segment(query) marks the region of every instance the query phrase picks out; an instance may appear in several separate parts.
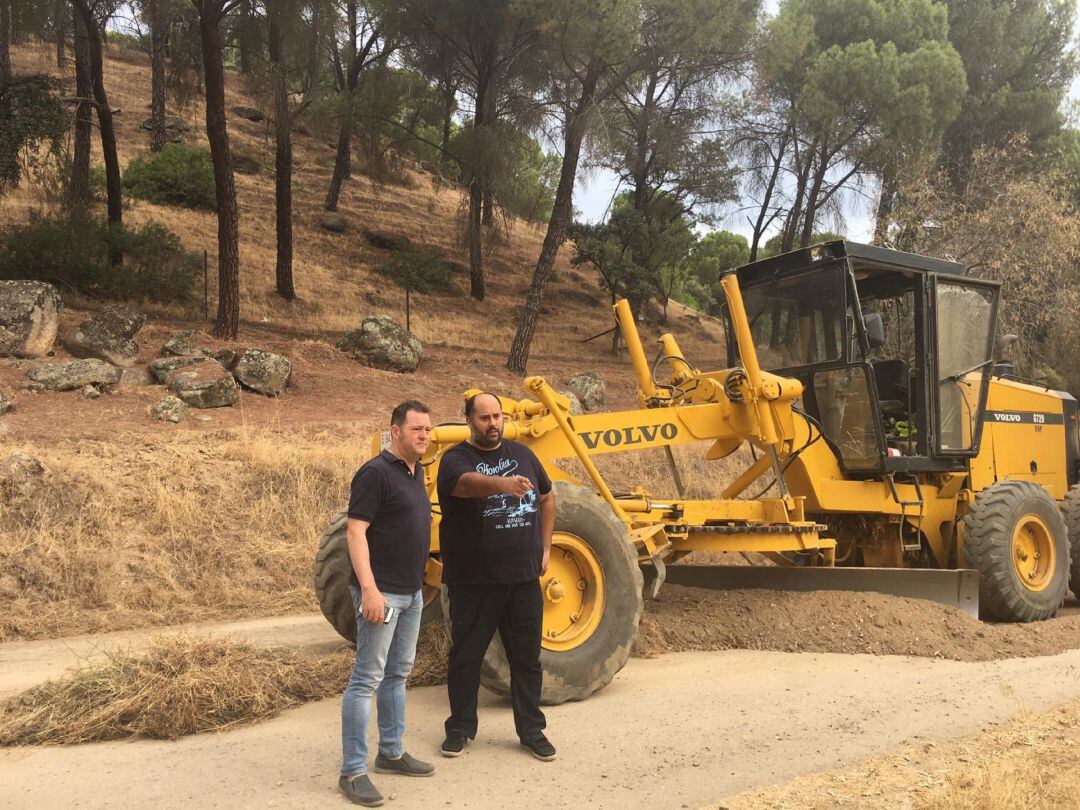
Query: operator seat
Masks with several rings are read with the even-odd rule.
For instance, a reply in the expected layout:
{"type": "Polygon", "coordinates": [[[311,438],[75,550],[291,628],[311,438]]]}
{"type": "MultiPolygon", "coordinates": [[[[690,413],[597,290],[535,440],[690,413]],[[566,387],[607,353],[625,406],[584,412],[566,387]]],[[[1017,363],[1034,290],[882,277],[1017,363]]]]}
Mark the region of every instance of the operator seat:
{"type": "Polygon", "coordinates": [[[908,401],[908,392],[910,383],[909,368],[906,362],[901,359],[889,359],[873,362],[872,365],[879,404],[883,414],[897,419],[907,417],[906,408],[908,401]]]}

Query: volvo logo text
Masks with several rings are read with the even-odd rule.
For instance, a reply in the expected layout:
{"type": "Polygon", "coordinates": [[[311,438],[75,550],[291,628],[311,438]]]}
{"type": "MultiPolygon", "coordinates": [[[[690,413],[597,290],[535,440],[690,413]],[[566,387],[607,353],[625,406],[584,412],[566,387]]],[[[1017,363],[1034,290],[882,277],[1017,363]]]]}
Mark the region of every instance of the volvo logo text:
{"type": "Polygon", "coordinates": [[[678,426],[672,422],[659,425],[636,426],[621,428],[614,428],[603,431],[594,431],[584,432],[579,434],[589,449],[596,449],[601,443],[608,447],[616,447],[626,445],[634,445],[653,442],[659,437],[668,441],[674,440],[678,434],[678,426]]]}

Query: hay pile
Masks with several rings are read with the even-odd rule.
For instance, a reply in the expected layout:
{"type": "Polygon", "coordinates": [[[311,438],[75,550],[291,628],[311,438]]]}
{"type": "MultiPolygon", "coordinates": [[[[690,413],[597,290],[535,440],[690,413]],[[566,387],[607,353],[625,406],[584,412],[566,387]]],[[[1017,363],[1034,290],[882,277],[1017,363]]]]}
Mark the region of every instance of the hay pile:
{"type": "Polygon", "coordinates": [[[0,745],[65,744],[138,737],[168,739],[265,719],[293,705],[342,693],[350,670],[353,654],[347,650],[316,660],[287,650],[256,647],[224,639],[209,639],[181,635],[157,638],[142,652],[111,652],[104,664],[79,668],[59,679],[29,690],[0,705],[0,745]]]}

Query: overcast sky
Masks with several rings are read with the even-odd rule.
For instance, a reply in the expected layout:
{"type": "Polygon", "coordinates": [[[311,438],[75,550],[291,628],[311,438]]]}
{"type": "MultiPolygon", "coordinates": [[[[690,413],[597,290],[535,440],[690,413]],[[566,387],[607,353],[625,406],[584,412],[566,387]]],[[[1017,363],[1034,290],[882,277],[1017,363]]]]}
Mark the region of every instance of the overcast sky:
{"type": "MultiPolygon", "coordinates": [[[[604,219],[612,199],[617,190],[617,178],[608,171],[595,171],[589,172],[581,171],[575,189],[574,206],[581,211],[585,220],[595,222],[604,219]]],[[[846,227],[843,231],[844,235],[854,241],[867,242],[871,240],[873,231],[872,200],[868,200],[864,194],[848,195],[848,208],[845,212],[846,227]]],[[[733,231],[749,238],[751,231],[743,215],[729,214],[715,228],[733,231]]],[[[1080,100],[1080,77],[1076,77],[1070,89],[1069,98],[1075,102],[1080,100]]],[[[875,190],[867,189],[870,194],[875,190]]]]}

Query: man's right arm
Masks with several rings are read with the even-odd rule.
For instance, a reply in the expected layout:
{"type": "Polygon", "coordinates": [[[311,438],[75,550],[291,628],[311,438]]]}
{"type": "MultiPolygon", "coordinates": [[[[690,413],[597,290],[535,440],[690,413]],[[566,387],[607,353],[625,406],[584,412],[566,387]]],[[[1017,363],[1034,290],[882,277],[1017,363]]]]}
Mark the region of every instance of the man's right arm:
{"type": "Polygon", "coordinates": [[[387,601],[378,589],[371,567],[369,547],[366,535],[369,521],[350,517],[347,521],[347,543],[351,562],[361,590],[361,612],[366,620],[377,624],[383,620],[384,610],[387,601]]]}
{"type": "Polygon", "coordinates": [[[450,494],[459,498],[482,498],[499,494],[509,494],[519,498],[533,488],[532,482],[525,476],[503,476],[487,475],[477,472],[467,472],[460,475],[450,494]]]}

